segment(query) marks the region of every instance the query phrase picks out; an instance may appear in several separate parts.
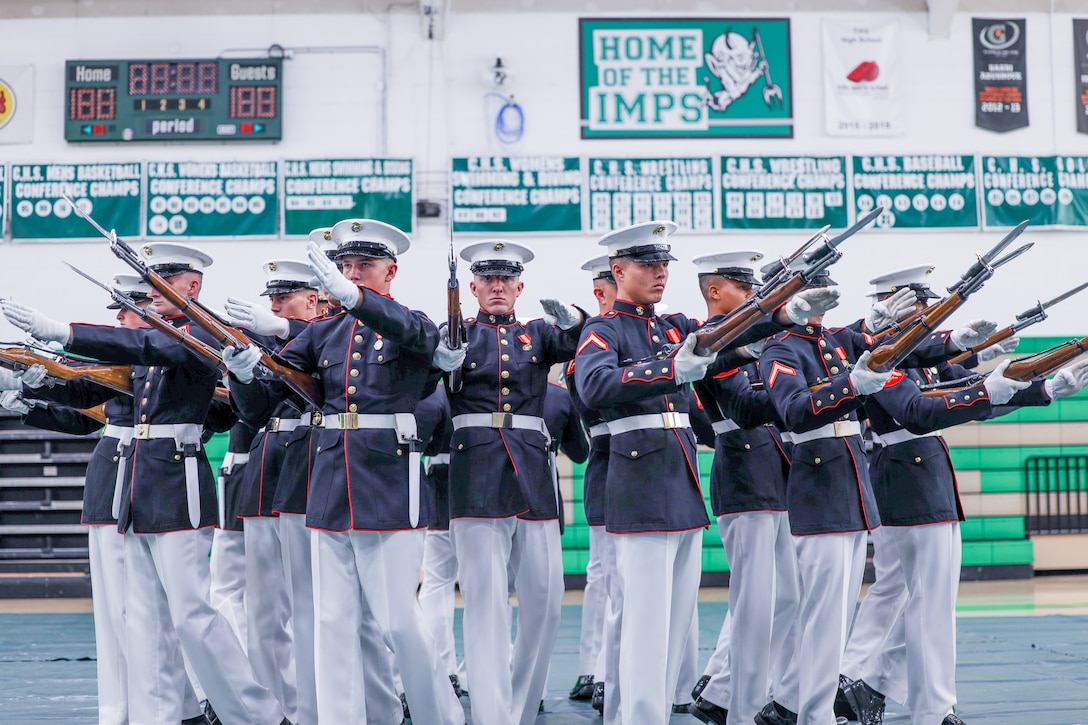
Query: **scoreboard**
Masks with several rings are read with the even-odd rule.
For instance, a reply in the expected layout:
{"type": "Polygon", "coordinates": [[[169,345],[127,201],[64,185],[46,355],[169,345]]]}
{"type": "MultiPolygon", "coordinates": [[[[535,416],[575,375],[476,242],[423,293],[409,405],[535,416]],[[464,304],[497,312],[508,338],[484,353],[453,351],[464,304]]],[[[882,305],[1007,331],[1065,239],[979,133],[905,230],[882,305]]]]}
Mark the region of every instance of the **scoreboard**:
{"type": "Polygon", "coordinates": [[[103,60],[66,62],[66,92],[65,139],[69,142],[214,140],[227,141],[281,140],[282,136],[281,112],[282,62],[281,58],[221,59],[197,60],[103,60]]]}

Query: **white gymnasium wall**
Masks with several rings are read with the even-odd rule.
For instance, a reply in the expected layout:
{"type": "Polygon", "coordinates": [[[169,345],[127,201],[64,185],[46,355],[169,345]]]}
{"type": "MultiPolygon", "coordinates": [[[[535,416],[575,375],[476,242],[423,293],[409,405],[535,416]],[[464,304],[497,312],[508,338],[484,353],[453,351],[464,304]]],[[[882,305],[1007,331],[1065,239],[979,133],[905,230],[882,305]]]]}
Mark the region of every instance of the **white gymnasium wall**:
{"type": "MultiPolygon", "coordinates": [[[[0,159],[12,162],[159,160],[249,160],[387,155],[415,160],[417,196],[444,200],[449,156],[498,154],[618,155],[905,153],[1088,154],[1088,136],[1075,134],[1071,15],[1027,14],[1029,128],[1001,135],[974,128],[971,14],[957,13],[949,39],[930,39],[925,13],[863,14],[863,18],[899,18],[907,133],[898,137],[866,139],[833,138],[824,134],[820,24],[822,17],[851,18],[851,14],[791,12],[795,132],[793,140],[580,140],[577,13],[458,13],[455,2],[441,41],[424,39],[418,14],[404,10],[382,15],[290,15],[203,17],[64,18],[4,20],[0,63],[34,63],[36,76],[34,144],[0,146],[0,159]],[[121,144],[72,145],[63,141],[63,68],[66,59],[165,57],[213,57],[233,48],[263,49],[274,43],[301,51],[284,64],[284,139],[281,143],[121,144]],[[526,136],[514,146],[499,145],[490,131],[497,105],[485,101],[486,86],[480,76],[499,55],[517,73],[511,89],[526,112],[526,136]],[[384,49],[387,66],[387,147],[382,149],[382,66],[376,48],[384,49]]],[[[120,268],[103,244],[4,243],[0,248],[0,293],[35,305],[57,318],[107,322],[103,297],[60,265],[63,259],[104,278],[120,268]]],[[[833,275],[845,289],[842,309],[829,315],[830,323],[845,323],[864,313],[868,278],[892,268],[925,262],[937,263],[936,282],[946,284],[1001,235],[975,232],[902,233],[868,232],[849,241],[833,275]]],[[[1032,253],[999,272],[956,319],[988,316],[1004,324],[1039,297],[1048,297],[1088,278],[1088,257],[1079,232],[1029,231],[1025,238],[1037,242],[1032,253]]],[[[522,317],[538,316],[540,296],[555,296],[587,306],[593,301],[580,263],[599,252],[592,234],[527,237],[538,257],[525,274],[526,292],[518,310],[522,317]]],[[[444,221],[419,221],[393,290],[395,297],[438,318],[444,316],[446,229],[444,221]]],[[[756,247],[770,254],[788,253],[806,237],[803,233],[726,233],[715,235],[684,234],[673,238],[677,257],[665,302],[698,317],[704,312],[689,262],[695,255],[732,248],[756,247]]],[[[263,286],[257,265],[266,258],[303,255],[298,241],[202,241],[217,260],[207,275],[204,299],[217,306],[228,293],[253,299],[263,286]]],[[[1081,302],[1055,308],[1051,319],[1031,329],[1033,335],[1084,335],[1081,302]]],[[[1001,6],[988,17],[1022,16],[1001,6]]],[[[15,334],[2,323],[0,340],[15,334]]],[[[466,315],[476,311],[466,298],[466,315]]]]}

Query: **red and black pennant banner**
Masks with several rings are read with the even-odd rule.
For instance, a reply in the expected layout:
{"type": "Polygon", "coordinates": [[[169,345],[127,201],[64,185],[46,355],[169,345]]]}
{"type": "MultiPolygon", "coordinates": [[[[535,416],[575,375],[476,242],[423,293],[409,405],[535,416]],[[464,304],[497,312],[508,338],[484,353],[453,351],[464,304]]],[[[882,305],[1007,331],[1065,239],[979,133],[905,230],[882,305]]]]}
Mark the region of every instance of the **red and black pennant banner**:
{"type": "Polygon", "coordinates": [[[1026,21],[1022,19],[997,20],[973,18],[976,126],[998,132],[1004,132],[1028,126],[1026,79],[1026,21]]]}
{"type": "Polygon", "coordinates": [[[1073,19],[1075,63],[1074,68],[1076,82],[1077,96],[1076,108],[1077,112],[1077,132],[1088,134],[1088,19],[1073,19]]]}

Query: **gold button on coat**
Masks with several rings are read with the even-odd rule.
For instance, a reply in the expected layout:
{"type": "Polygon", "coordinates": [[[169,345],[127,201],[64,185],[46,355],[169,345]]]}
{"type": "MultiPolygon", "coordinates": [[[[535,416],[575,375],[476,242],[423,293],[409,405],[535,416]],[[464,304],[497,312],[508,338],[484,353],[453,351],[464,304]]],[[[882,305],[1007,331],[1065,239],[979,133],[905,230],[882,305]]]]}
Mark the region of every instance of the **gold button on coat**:
{"type": "Polygon", "coordinates": [[[351,369],[349,372],[350,376],[354,377],[358,377],[359,373],[358,369],[351,369]]]}
{"type": "Polygon", "coordinates": [[[510,377],[510,372],[507,370],[503,370],[501,373],[501,378],[506,379],[510,377]]]}

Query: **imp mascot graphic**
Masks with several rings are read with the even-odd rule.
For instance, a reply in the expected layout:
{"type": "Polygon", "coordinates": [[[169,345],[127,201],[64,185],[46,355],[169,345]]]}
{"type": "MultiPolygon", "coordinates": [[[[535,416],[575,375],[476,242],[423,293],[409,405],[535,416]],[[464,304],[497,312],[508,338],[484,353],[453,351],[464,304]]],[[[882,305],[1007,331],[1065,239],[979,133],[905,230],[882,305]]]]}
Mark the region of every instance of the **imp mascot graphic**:
{"type": "Polygon", "coordinates": [[[728,30],[713,40],[710,52],[705,54],[706,67],[714,75],[721,87],[716,92],[712,88],[712,80],[704,76],[704,104],[713,111],[724,112],[736,101],[747,93],[760,78],[764,79],[763,99],[768,108],[782,107],[783,99],[782,89],[773,83],[769,64],[766,58],[758,29],[753,28],[751,41],[739,33],[728,30]]]}

